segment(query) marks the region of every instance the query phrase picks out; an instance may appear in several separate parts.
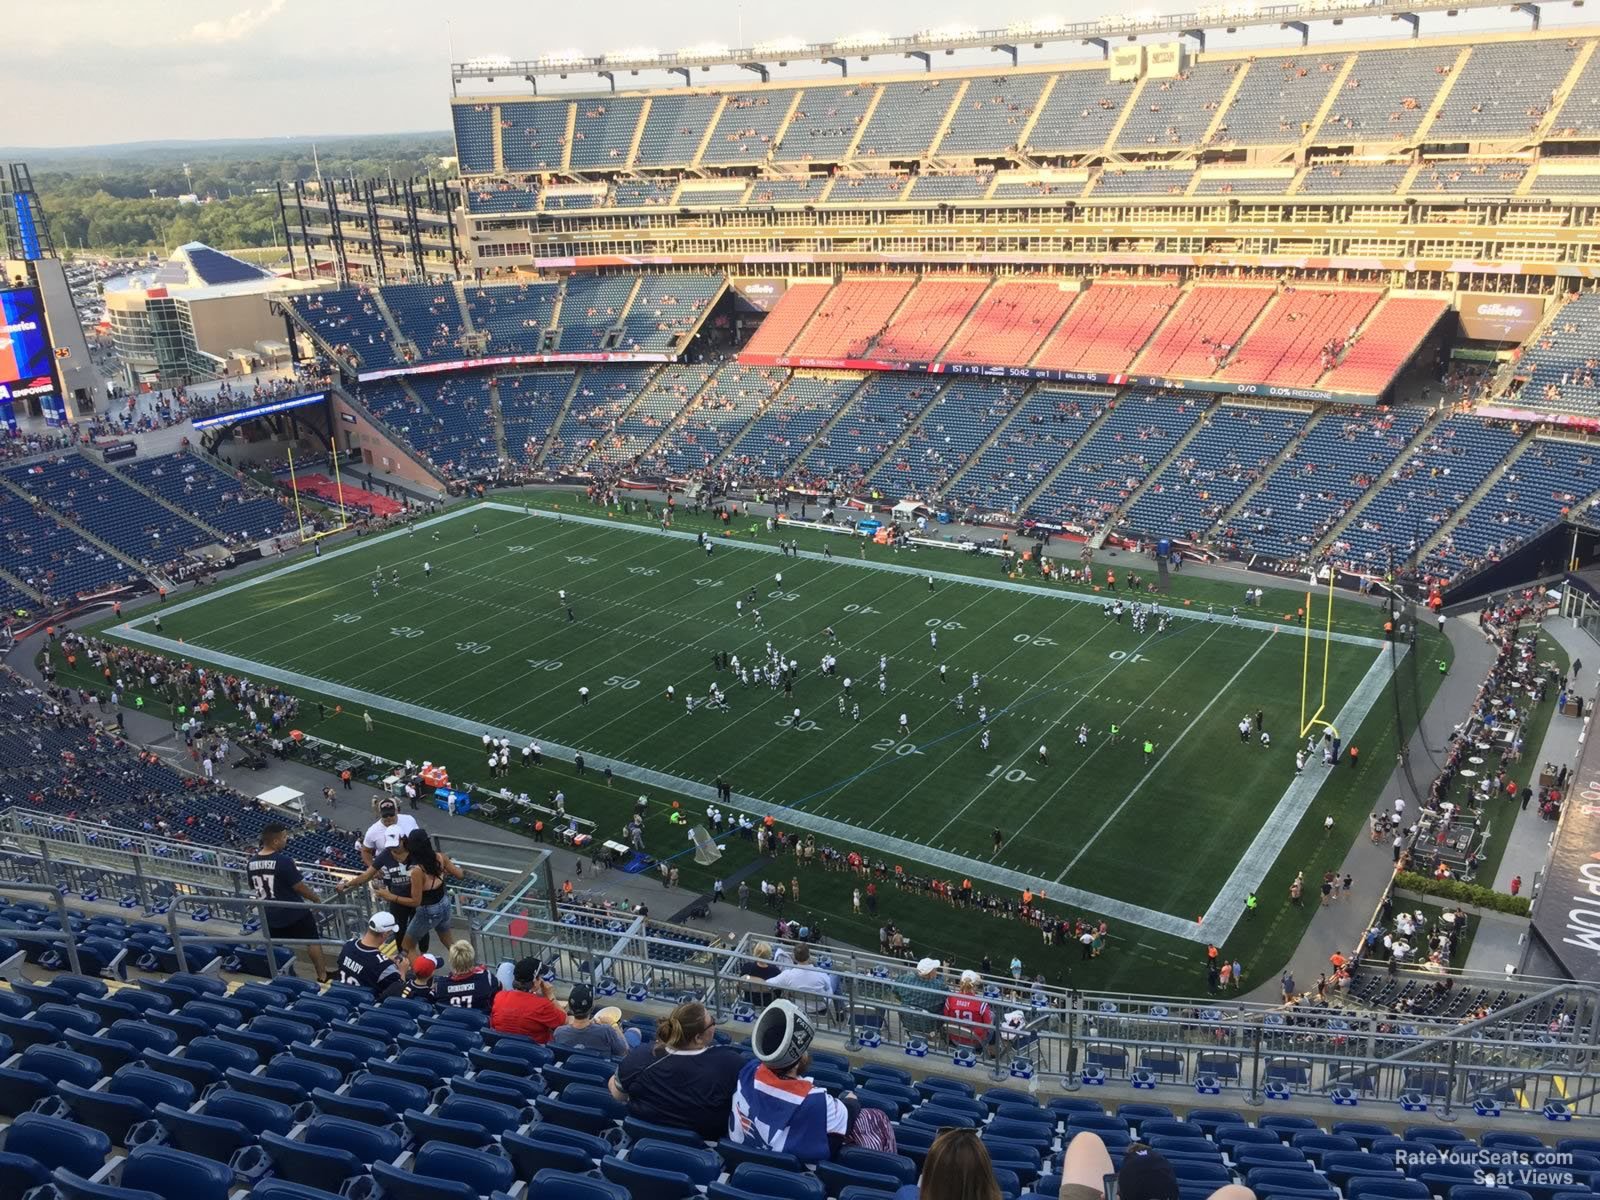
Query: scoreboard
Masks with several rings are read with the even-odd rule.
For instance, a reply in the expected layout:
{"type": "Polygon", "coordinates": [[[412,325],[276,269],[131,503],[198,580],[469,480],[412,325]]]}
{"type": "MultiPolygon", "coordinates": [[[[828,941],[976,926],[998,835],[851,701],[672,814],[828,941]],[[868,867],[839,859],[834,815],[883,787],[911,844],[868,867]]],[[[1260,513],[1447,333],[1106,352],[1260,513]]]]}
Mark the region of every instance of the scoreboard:
{"type": "Polygon", "coordinates": [[[54,391],[53,358],[40,292],[31,288],[0,289],[0,387],[13,399],[54,391]]]}

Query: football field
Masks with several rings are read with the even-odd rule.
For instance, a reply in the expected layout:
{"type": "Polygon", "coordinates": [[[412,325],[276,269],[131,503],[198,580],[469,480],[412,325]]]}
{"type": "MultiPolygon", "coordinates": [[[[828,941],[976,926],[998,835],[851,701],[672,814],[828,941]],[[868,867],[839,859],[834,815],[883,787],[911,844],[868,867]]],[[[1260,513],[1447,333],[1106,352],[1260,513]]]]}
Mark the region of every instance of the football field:
{"type": "MultiPolygon", "coordinates": [[[[556,760],[581,751],[593,772],[610,765],[626,794],[703,813],[719,776],[732,784],[736,807],[914,871],[1045,893],[1052,900],[1191,942],[1225,937],[1329,777],[1319,758],[1296,775],[1304,637],[1281,613],[1160,603],[1142,630],[1107,614],[1108,594],[961,572],[973,559],[938,550],[863,561],[850,538],[787,557],[772,538],[717,542],[709,555],[691,534],[612,522],[592,509],[562,512],[485,502],[243,579],[164,608],[160,633],[146,614],[109,628],[110,635],[336,700],[352,711],[428,724],[472,739],[485,730],[511,737],[517,750],[532,737],[556,760]],[[768,662],[769,647],[799,665],[794,694],[714,668],[713,656],[726,651],[748,669],[768,662]],[[1238,726],[1259,712],[1273,740],[1269,749],[1238,726]],[[726,709],[684,702],[715,685],[727,696],[726,709]],[[824,654],[838,657],[836,674],[820,673],[824,654]]],[[[1395,658],[1379,639],[1335,627],[1330,639],[1326,715],[1350,738],[1385,691],[1395,658]]],[[[446,763],[453,780],[491,787],[481,756],[446,763]]],[[[1312,656],[1318,688],[1325,635],[1317,633],[1312,656]]],[[[650,850],[677,853],[659,832],[650,850]]]]}

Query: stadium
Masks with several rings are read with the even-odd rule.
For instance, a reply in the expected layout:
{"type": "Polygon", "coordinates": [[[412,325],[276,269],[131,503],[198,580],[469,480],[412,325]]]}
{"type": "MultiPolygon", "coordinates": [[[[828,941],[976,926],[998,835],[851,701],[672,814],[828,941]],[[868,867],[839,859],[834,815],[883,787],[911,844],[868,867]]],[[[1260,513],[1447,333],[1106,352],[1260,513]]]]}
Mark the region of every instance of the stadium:
{"type": "Polygon", "coordinates": [[[1559,1200],[1600,1188],[1600,1082],[1594,749],[1600,481],[1600,33],[1572,6],[1319,1],[804,42],[466,59],[436,81],[455,139],[451,181],[310,177],[275,189],[284,262],[268,267],[194,241],[105,291],[105,337],[89,336],[27,165],[1,172],[0,603],[0,1200],[564,1198],[774,1200],[1059,1196],[1072,1200],[1559,1200]]]}

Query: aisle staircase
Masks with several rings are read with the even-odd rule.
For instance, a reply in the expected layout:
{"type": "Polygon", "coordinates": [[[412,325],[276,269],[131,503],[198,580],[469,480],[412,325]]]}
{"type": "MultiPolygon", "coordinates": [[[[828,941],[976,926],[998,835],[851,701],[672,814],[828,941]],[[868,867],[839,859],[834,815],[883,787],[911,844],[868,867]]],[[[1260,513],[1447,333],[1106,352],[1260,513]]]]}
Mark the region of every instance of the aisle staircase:
{"type": "Polygon", "coordinates": [[[1114,510],[1106,515],[1099,527],[1090,537],[1088,543],[1091,549],[1100,549],[1108,535],[1116,529],[1125,516],[1128,510],[1183,453],[1192,440],[1208,427],[1211,419],[1222,409],[1221,400],[1211,405],[1193,422],[1167,454],[1149,471],[1145,477],[1114,510]]]}
{"type": "Polygon", "coordinates": [[[1068,453],[1043,477],[1038,485],[1024,497],[1017,507],[1018,515],[1026,515],[1042,495],[1046,492],[1069,465],[1074,462],[1087,444],[1095,437],[1113,410],[1110,402],[1114,397],[1109,394],[1104,397],[1103,410],[1086,428],[1068,453]]]}
{"type": "Polygon", "coordinates": [[[1365,508],[1386,485],[1393,480],[1409,461],[1413,453],[1428,440],[1445,415],[1436,411],[1428,417],[1415,436],[1411,439],[1390,464],[1357,499],[1350,509],[1312,548],[1307,557],[1314,560],[1327,552],[1329,547],[1336,543],[1348,527],[1359,518],[1365,508]]]}

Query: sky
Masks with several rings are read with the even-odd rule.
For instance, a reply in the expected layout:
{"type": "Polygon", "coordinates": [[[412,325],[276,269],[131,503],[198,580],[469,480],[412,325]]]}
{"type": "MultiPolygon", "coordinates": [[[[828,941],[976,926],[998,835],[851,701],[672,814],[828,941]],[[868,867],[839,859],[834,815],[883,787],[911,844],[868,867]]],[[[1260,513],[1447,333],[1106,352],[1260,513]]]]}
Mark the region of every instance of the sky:
{"type": "MultiPolygon", "coordinates": [[[[18,146],[58,147],[143,141],[405,132],[448,128],[449,62],[481,56],[533,57],[570,48],[596,54],[640,45],[665,50],[710,42],[737,45],[787,37],[825,40],[873,30],[897,35],[941,27],[999,27],[1056,13],[1078,20],[1138,9],[1173,11],[1198,7],[1182,0],[1135,5],[1096,0],[879,0],[867,9],[857,0],[676,0],[615,0],[576,4],[543,0],[97,0],[53,0],[30,8],[31,19],[9,23],[7,69],[0,73],[0,142],[18,146]]],[[[1424,33],[1477,28],[1526,28],[1526,20],[1501,9],[1491,14],[1425,18],[1424,33]]],[[[1259,30],[1214,38],[1211,46],[1292,45],[1292,34],[1259,30]]],[[[1338,37],[1394,35],[1391,26],[1369,21],[1347,25],[1338,37]]],[[[1545,27],[1581,20],[1584,11],[1553,4],[1546,9],[1545,27]]],[[[814,78],[832,69],[797,63],[784,78],[814,78]]],[[[992,55],[975,55],[966,63],[1000,62],[992,55]]],[[[882,69],[905,69],[909,64],[884,59],[882,69]]],[[[1333,41],[1335,31],[1324,26],[1318,40],[1333,41]]]]}

